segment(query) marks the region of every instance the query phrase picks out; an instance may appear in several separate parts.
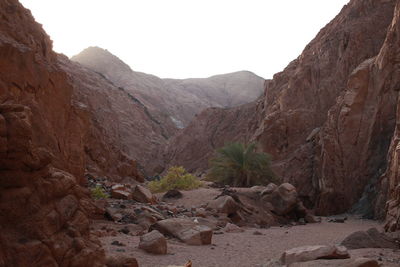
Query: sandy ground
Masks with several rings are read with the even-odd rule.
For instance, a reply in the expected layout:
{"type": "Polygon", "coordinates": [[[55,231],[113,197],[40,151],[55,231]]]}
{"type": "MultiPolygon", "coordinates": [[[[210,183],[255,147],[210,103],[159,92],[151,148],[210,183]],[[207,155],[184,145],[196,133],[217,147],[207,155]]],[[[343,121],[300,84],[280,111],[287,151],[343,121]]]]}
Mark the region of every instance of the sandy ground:
{"type": "MultiPolygon", "coordinates": [[[[125,255],[134,257],[138,260],[140,267],[152,267],[174,265],[182,265],[190,259],[193,263],[193,267],[200,267],[236,266],[240,267],[257,266],[266,262],[272,258],[279,258],[283,251],[295,247],[307,245],[314,245],[333,244],[338,243],[351,233],[360,230],[366,230],[372,227],[382,228],[376,221],[362,220],[351,218],[344,223],[334,223],[328,222],[323,217],[323,222],[315,224],[309,224],[301,226],[285,227],[272,227],[268,229],[263,229],[245,228],[245,232],[241,233],[235,233],[213,234],[212,245],[200,246],[190,246],[173,239],[168,239],[168,254],[160,256],[149,254],[138,249],[139,237],[126,235],[120,233],[116,236],[101,237],[101,239],[107,254],[117,255],[125,255]],[[126,246],[119,246],[111,245],[112,242],[117,240],[126,246]],[[261,232],[263,235],[254,235],[255,231],[261,232]]],[[[362,256],[369,257],[381,258],[388,263],[395,261],[400,262],[400,251],[394,252],[391,250],[366,250],[365,249],[351,252],[358,257],[362,256]]],[[[399,264],[391,264],[387,266],[400,266],[399,264]]]]}

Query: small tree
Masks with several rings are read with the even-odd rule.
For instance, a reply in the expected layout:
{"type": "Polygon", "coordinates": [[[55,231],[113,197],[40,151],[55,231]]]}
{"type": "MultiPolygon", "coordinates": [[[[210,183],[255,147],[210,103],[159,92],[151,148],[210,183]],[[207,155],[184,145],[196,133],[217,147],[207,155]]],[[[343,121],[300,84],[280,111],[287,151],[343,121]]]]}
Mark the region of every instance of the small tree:
{"type": "Polygon", "coordinates": [[[200,187],[202,183],[194,176],[186,171],[183,167],[179,166],[174,166],[169,169],[167,173],[163,178],[158,181],[154,181],[150,182],[148,186],[151,191],[155,193],[160,192],[164,192],[172,189],[187,190],[194,189],[200,187]]]}
{"type": "Polygon", "coordinates": [[[277,180],[276,177],[270,167],[271,158],[269,154],[256,152],[256,144],[252,143],[247,145],[240,143],[230,143],[221,148],[216,150],[216,154],[210,161],[210,169],[206,179],[216,182],[241,187],[249,187],[249,186],[266,184],[277,180]]]}

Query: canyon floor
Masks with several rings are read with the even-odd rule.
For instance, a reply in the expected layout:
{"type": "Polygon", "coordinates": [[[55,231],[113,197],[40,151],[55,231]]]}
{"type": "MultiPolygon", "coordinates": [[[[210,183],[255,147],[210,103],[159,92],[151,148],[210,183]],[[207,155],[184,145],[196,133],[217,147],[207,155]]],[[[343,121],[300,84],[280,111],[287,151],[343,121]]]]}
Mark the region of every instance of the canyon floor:
{"type": "MultiPolygon", "coordinates": [[[[104,231],[100,239],[107,256],[119,257],[136,258],[140,267],[147,267],[182,266],[191,259],[194,267],[199,266],[203,267],[232,266],[244,267],[251,266],[265,266],[269,259],[278,259],[283,252],[291,248],[309,245],[329,245],[338,244],[347,236],[356,231],[365,230],[374,227],[382,231],[382,226],[379,221],[365,220],[352,215],[341,215],[349,218],[343,223],[330,222],[331,217],[321,217],[321,222],[302,225],[283,225],[266,228],[242,227],[243,232],[226,232],[222,229],[214,232],[211,245],[193,246],[185,244],[173,238],[167,238],[168,250],[167,255],[156,255],[150,254],[138,248],[141,232],[136,225],[102,220],[97,220],[92,227],[94,231],[104,231]],[[129,229],[130,233],[122,233],[124,228],[129,229]]],[[[400,266],[400,251],[391,249],[362,249],[350,250],[351,259],[363,257],[376,259],[383,266],[400,266]]],[[[189,209],[202,203],[207,199],[213,198],[219,194],[218,189],[208,188],[201,188],[193,191],[183,191],[183,198],[176,200],[170,200],[168,204],[176,206],[184,206],[189,209]]],[[[305,263],[298,266],[343,266],[351,260],[321,260],[305,263]]],[[[159,199],[161,194],[157,195],[159,199]]]]}

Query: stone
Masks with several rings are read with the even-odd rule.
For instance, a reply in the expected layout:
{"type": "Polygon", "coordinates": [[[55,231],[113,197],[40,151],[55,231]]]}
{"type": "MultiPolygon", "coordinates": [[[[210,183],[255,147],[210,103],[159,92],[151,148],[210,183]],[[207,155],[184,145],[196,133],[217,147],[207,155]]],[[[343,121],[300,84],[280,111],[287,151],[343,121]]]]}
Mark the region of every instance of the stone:
{"type": "Polygon", "coordinates": [[[379,267],[380,265],[377,260],[368,258],[358,258],[351,261],[351,262],[344,265],[344,267],[379,267]]]}
{"type": "Polygon", "coordinates": [[[240,227],[234,224],[228,223],[227,224],[222,230],[227,233],[238,233],[245,232],[243,231],[245,230],[240,227]]]}
{"type": "Polygon", "coordinates": [[[240,207],[236,201],[230,196],[224,195],[226,196],[222,196],[214,200],[209,202],[207,207],[209,207],[216,210],[218,212],[228,214],[233,214],[237,212],[240,208],[240,207]]]}
{"type": "Polygon", "coordinates": [[[136,185],[133,191],[133,199],[139,202],[144,203],[148,203],[155,204],[156,202],[156,201],[152,193],[146,188],[140,185],[136,185]]]}
{"type": "Polygon", "coordinates": [[[277,189],[278,186],[277,185],[273,183],[269,183],[266,187],[261,193],[262,196],[269,194],[270,194],[277,189]]]}
{"type": "Polygon", "coordinates": [[[399,244],[393,239],[381,233],[375,228],[371,228],[366,231],[358,231],[351,234],[344,239],[340,244],[344,246],[349,249],[370,248],[384,248],[399,249],[399,244]]]}
{"type": "Polygon", "coordinates": [[[308,212],[304,218],[304,220],[308,223],[316,223],[321,222],[321,218],[318,218],[313,215],[309,213],[308,212]]]}
{"type": "Polygon", "coordinates": [[[132,193],[130,188],[128,188],[124,185],[120,184],[115,184],[117,185],[113,185],[111,189],[111,198],[119,199],[123,199],[127,200],[132,199],[132,193]]]}
{"type": "Polygon", "coordinates": [[[157,222],[150,227],[150,230],[157,230],[163,234],[170,236],[175,237],[187,244],[192,245],[206,245],[211,244],[213,230],[207,226],[197,223],[189,219],[177,218],[172,218],[170,219],[162,220],[157,222]]]}
{"type": "Polygon", "coordinates": [[[138,263],[136,259],[132,257],[130,257],[119,255],[117,258],[116,256],[108,257],[106,260],[106,266],[109,267],[139,267],[138,263]]]}
{"type": "Polygon", "coordinates": [[[302,262],[315,260],[320,259],[342,259],[351,258],[346,248],[342,246],[332,245],[334,246],[327,246],[321,245],[319,246],[306,246],[294,248],[286,251],[282,254],[280,259],[283,264],[289,265],[296,262],[302,262]]]}
{"type": "Polygon", "coordinates": [[[159,231],[155,230],[141,236],[140,239],[139,248],[144,250],[147,252],[154,254],[166,254],[167,252],[167,242],[165,238],[159,231]]]}
{"type": "Polygon", "coordinates": [[[294,209],[298,203],[297,194],[296,188],[292,185],[288,183],[284,183],[279,186],[271,193],[263,196],[262,201],[271,203],[274,212],[279,215],[284,215],[288,213],[294,209]]]}
{"type": "Polygon", "coordinates": [[[173,189],[172,190],[168,190],[163,196],[162,198],[163,200],[166,199],[179,199],[183,197],[183,195],[179,190],[173,189]]]}

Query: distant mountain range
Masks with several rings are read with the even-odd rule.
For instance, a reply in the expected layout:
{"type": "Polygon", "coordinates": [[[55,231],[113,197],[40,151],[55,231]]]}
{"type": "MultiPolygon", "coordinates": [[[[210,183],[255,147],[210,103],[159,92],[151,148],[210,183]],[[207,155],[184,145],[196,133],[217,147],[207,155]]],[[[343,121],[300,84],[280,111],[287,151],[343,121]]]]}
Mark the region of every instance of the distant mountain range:
{"type": "Polygon", "coordinates": [[[134,71],[125,63],[120,59],[108,51],[98,47],[89,47],[77,55],[72,57],[71,60],[77,62],[90,69],[103,75],[107,79],[117,86],[125,89],[147,107],[149,111],[157,121],[164,124],[168,124],[172,121],[177,128],[183,128],[191,121],[196,114],[209,107],[220,107],[224,108],[233,107],[253,101],[261,95],[264,89],[264,79],[248,71],[242,71],[214,76],[207,78],[175,79],[162,79],[156,76],[134,71]]]}

